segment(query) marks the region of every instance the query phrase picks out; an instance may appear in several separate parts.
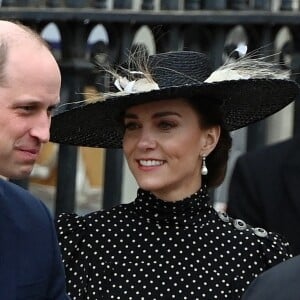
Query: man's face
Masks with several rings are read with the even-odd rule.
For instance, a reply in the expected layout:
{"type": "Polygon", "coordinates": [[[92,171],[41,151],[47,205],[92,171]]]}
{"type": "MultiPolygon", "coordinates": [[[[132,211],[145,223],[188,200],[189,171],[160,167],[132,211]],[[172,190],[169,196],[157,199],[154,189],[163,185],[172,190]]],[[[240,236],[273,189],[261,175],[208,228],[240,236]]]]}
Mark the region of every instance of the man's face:
{"type": "Polygon", "coordinates": [[[45,47],[29,40],[25,40],[22,45],[16,45],[8,49],[8,55],[4,70],[5,81],[0,85],[0,174],[9,178],[21,178],[29,175],[38,156],[41,149],[42,144],[49,141],[49,132],[51,117],[51,112],[58,103],[60,90],[61,79],[58,67],[54,59],[45,47]]]}

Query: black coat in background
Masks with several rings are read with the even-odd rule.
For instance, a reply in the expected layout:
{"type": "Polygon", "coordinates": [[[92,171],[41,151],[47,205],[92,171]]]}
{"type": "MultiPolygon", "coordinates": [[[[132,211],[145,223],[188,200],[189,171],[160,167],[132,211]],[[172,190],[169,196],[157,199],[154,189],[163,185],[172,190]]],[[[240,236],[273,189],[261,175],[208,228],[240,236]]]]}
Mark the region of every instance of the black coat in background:
{"type": "Polygon", "coordinates": [[[263,273],[256,278],[251,284],[242,298],[242,300],[261,300],[265,299],[276,300],[300,300],[300,256],[298,256],[279,264],[263,273]]]}
{"type": "Polygon", "coordinates": [[[298,137],[284,142],[265,147],[259,150],[248,153],[239,157],[235,166],[230,184],[227,211],[230,216],[234,218],[241,218],[252,226],[262,227],[268,231],[276,232],[285,236],[290,243],[293,254],[300,254],[300,138],[298,137]]]}

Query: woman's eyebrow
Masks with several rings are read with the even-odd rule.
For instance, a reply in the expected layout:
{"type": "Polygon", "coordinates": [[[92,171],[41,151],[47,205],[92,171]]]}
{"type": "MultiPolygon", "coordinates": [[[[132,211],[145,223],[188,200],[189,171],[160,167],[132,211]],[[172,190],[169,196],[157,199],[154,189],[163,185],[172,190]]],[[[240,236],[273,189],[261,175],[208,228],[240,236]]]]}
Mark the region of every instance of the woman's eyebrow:
{"type": "MultiPolygon", "coordinates": [[[[164,111],[160,112],[157,112],[153,114],[152,118],[158,118],[162,117],[175,115],[176,116],[181,117],[181,114],[176,112],[170,111],[164,111]]],[[[124,118],[134,119],[138,119],[139,118],[137,114],[131,113],[125,113],[124,118]]]]}
{"type": "Polygon", "coordinates": [[[162,117],[175,115],[176,116],[181,117],[181,114],[173,111],[161,111],[163,112],[158,112],[153,115],[153,118],[157,118],[162,117]]]}

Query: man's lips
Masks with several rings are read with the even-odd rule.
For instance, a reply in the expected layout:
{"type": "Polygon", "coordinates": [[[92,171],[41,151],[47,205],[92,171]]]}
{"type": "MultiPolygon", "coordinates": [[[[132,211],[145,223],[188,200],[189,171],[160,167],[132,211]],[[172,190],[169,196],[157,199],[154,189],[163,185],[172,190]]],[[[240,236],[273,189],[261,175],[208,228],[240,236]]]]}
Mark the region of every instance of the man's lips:
{"type": "Polygon", "coordinates": [[[39,150],[37,149],[18,149],[25,152],[28,152],[32,154],[38,154],[39,152],[39,150]]]}
{"type": "Polygon", "coordinates": [[[36,160],[38,155],[40,151],[40,149],[38,148],[19,148],[15,149],[26,159],[31,160],[36,160]]]}

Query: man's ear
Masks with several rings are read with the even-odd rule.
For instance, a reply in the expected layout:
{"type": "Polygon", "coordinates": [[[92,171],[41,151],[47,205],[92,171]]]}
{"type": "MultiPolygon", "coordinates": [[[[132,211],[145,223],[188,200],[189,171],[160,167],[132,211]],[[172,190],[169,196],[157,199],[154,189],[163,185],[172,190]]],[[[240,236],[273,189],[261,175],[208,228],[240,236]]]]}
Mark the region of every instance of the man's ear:
{"type": "Polygon", "coordinates": [[[207,156],[213,151],[217,144],[219,140],[220,136],[221,130],[220,126],[214,126],[204,130],[203,134],[204,134],[201,147],[201,151],[200,155],[202,156],[203,155],[207,156]]]}

